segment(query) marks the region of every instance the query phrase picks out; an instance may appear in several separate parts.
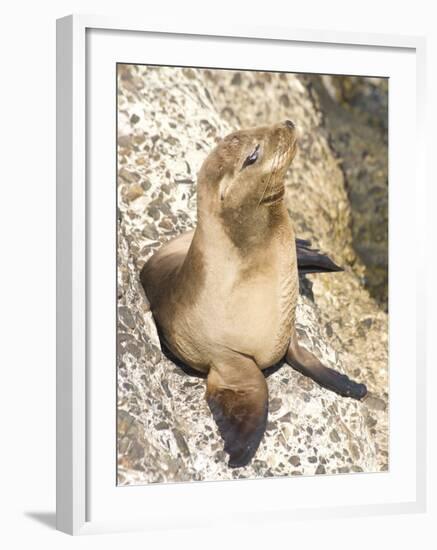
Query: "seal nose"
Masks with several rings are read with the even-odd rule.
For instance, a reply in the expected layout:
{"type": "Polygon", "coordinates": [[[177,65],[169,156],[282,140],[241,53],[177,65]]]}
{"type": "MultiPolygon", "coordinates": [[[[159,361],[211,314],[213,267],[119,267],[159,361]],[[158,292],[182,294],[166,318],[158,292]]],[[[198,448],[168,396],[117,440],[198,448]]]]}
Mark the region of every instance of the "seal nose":
{"type": "Polygon", "coordinates": [[[285,120],[284,124],[289,128],[293,130],[294,128],[295,130],[295,124],[290,120],[285,120]]]}

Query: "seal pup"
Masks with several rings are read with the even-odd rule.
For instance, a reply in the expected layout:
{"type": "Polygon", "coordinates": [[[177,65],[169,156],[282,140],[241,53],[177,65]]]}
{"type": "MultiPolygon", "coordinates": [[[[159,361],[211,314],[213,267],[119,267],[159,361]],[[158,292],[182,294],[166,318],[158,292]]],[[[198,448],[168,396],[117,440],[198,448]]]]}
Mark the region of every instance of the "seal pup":
{"type": "MultiPolygon", "coordinates": [[[[281,123],[232,133],[219,142],[203,163],[198,175],[197,192],[197,226],[194,232],[186,233],[168,242],[146,262],[140,277],[155,319],[163,345],[181,362],[207,376],[206,399],[224,441],[224,450],[229,453],[229,467],[244,467],[253,457],[265,432],[268,410],[268,388],[262,371],[285,358],[292,367],[324,387],[344,396],[360,399],[367,393],[366,387],[351,380],[347,376],[325,366],[309,351],[299,345],[295,328],[295,312],[299,290],[297,256],[293,226],[283,199],[285,191],[284,177],[297,149],[295,124],[288,120],[281,123]]],[[[316,261],[307,241],[297,241],[301,249],[307,249],[307,269],[323,270],[323,261],[316,261]]]]}

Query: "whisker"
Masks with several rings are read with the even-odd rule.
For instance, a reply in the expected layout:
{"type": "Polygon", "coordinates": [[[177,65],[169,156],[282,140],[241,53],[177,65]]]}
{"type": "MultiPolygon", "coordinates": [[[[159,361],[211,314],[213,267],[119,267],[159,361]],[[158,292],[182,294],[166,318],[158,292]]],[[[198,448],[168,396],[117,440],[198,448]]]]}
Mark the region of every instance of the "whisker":
{"type": "MultiPolygon", "coordinates": [[[[278,173],[278,168],[280,164],[281,154],[280,155],[280,150],[278,147],[276,154],[274,158],[273,169],[271,173],[271,175],[270,182],[274,182],[272,187],[274,188],[276,184],[278,173]]],[[[268,189],[270,190],[270,186],[268,189]]]]}
{"type": "MultiPolygon", "coordinates": [[[[270,182],[273,183],[272,188],[274,188],[276,184],[278,172],[278,167],[280,163],[280,159],[281,157],[280,153],[278,149],[274,159],[274,164],[272,173],[272,177],[270,178],[270,182]]],[[[270,192],[270,185],[268,189],[270,192]]]]}
{"type": "Polygon", "coordinates": [[[257,210],[260,205],[265,195],[267,190],[269,187],[271,181],[276,173],[276,164],[278,159],[279,161],[279,156],[277,151],[276,150],[272,163],[272,169],[270,172],[270,174],[263,192],[256,208],[257,210]]]}

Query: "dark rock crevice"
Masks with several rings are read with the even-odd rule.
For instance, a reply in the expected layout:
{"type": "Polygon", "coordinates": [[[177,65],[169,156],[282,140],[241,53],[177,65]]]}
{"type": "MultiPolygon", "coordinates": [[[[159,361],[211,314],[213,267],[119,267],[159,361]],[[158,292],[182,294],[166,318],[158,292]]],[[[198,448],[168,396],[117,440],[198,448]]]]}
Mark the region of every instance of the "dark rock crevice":
{"type": "Polygon", "coordinates": [[[366,268],[363,282],[371,294],[386,311],[388,310],[388,151],[388,79],[366,79],[358,77],[332,77],[304,76],[304,80],[316,107],[323,113],[322,128],[331,148],[339,160],[342,171],[351,207],[351,228],[354,248],[359,258],[366,268]]]}

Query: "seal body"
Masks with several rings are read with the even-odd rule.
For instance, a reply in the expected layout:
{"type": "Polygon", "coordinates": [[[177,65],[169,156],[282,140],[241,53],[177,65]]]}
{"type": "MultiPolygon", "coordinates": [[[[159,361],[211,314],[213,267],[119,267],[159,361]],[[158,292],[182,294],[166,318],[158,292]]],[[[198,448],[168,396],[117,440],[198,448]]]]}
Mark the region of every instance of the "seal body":
{"type": "MultiPolygon", "coordinates": [[[[222,140],[206,159],[198,175],[198,223],[194,232],[184,234],[170,241],[148,260],[140,275],[163,343],[180,361],[207,375],[207,400],[225,443],[225,450],[230,456],[229,464],[233,467],[243,466],[253,457],[265,430],[268,406],[267,386],[262,371],[285,357],[293,367],[335,391],[355,397],[362,394],[348,378],[325,367],[309,352],[298,346],[294,325],[299,286],[294,229],[284,202],[284,176],[296,152],[296,134],[293,122],[287,121],[276,125],[235,132],[222,140]]],[[[305,269],[314,269],[314,255],[305,247],[305,269]]]]}
{"type": "MultiPolygon", "coordinates": [[[[228,239],[219,225],[213,229],[209,226],[207,236],[200,230],[195,234],[183,263],[172,272],[164,293],[158,293],[151,303],[152,311],[166,345],[179,359],[197,370],[207,372],[214,359],[224,350],[231,350],[252,357],[260,369],[271,366],[283,358],[287,350],[294,321],[294,316],[298,293],[296,250],[290,243],[294,242],[294,233],[285,207],[281,226],[266,245],[249,256],[242,256],[239,251],[228,239]]],[[[149,282],[154,279],[147,275],[161,268],[159,255],[155,255],[143,272],[146,294],[155,297],[149,282]]],[[[161,260],[184,243],[182,239],[163,247],[161,260]]]]}
{"type": "Polygon", "coordinates": [[[292,224],[283,200],[283,176],[294,155],[296,141],[294,127],[281,124],[232,134],[211,153],[200,172],[198,187],[198,224],[187,251],[187,240],[183,237],[170,242],[149,260],[142,273],[142,280],[154,315],[166,345],[179,359],[195,369],[207,372],[218,355],[227,350],[250,356],[261,369],[272,366],[285,355],[289,343],[298,293],[296,249],[291,245],[295,240],[292,224]],[[265,157],[245,167],[245,160],[255,150],[265,157]]]}

